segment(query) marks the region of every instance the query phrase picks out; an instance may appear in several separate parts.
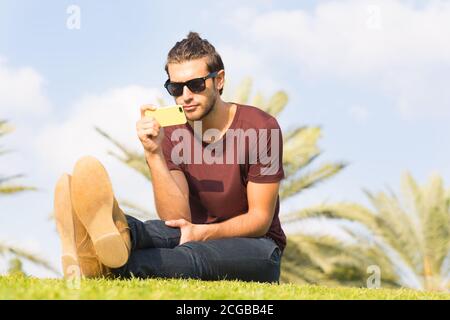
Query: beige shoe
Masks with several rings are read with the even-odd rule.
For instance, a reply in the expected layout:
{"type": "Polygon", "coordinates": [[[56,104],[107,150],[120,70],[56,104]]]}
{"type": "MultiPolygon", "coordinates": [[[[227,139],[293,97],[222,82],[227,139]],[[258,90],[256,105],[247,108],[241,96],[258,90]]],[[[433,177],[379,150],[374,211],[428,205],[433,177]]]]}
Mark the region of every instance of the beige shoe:
{"type": "Polygon", "coordinates": [[[78,217],[74,211],[73,217],[75,228],[75,236],[77,252],[78,261],[81,269],[82,276],[89,278],[93,278],[97,277],[106,276],[109,272],[108,268],[101,263],[95,251],[95,249],[91,239],[88,234],[86,229],[81,222],[78,217]]]}
{"type": "Polygon", "coordinates": [[[73,173],[71,188],[72,201],[77,216],[86,229],[89,235],[92,240],[95,251],[101,263],[111,268],[117,268],[123,266],[128,260],[131,245],[128,225],[125,216],[118,206],[114,196],[111,183],[108,175],[102,164],[95,158],[88,156],[77,161],[73,173]]]}
{"type": "Polygon", "coordinates": [[[128,255],[130,254],[131,250],[131,243],[130,230],[126,217],[124,213],[120,208],[116,199],[114,198],[113,216],[113,220],[126,246],[128,251],[128,255]]]}
{"type": "Polygon", "coordinates": [[[70,188],[71,182],[71,176],[67,174],[63,174],[58,180],[55,188],[54,201],[54,211],[56,223],[62,246],[62,267],[65,278],[78,277],[97,277],[105,274],[106,270],[101,264],[96,255],[93,245],[85,228],[81,223],[75,213],[72,205],[70,188]]]}
{"type": "Polygon", "coordinates": [[[76,251],[75,234],[72,204],[70,198],[70,175],[64,174],[59,179],[56,184],[54,195],[54,215],[58,232],[60,237],[62,252],[62,267],[65,279],[75,276],[82,276],[76,251]]]}

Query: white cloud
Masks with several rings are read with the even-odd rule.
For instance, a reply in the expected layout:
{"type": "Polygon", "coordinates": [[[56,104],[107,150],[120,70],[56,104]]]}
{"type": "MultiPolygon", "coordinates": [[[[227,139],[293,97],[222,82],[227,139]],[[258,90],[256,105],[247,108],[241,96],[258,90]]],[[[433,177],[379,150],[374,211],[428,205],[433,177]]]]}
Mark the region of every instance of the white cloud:
{"type": "Polygon", "coordinates": [[[361,124],[366,122],[369,116],[369,112],[368,109],[362,106],[357,105],[349,108],[348,112],[350,116],[356,123],[361,124]]]}
{"type": "Polygon", "coordinates": [[[57,171],[66,170],[83,154],[104,155],[105,150],[112,146],[94,130],[95,125],[111,134],[114,138],[139,151],[141,147],[136,134],[135,125],[140,116],[139,108],[141,104],[148,103],[155,100],[159,94],[158,90],[144,88],[139,86],[128,86],[123,88],[113,89],[101,94],[88,96],[82,98],[70,107],[70,112],[65,121],[47,125],[38,135],[36,142],[37,151],[45,160],[45,165],[48,169],[57,171]]]}
{"type": "Polygon", "coordinates": [[[430,1],[420,8],[414,7],[411,2],[382,0],[378,2],[350,0],[346,1],[331,1],[318,4],[313,11],[298,10],[282,11],[274,11],[258,14],[246,9],[239,11],[230,23],[240,29],[244,44],[260,55],[271,57],[273,65],[290,64],[307,79],[332,79],[358,84],[362,81],[380,91],[393,97],[401,113],[406,116],[439,115],[450,115],[450,92],[444,88],[444,83],[450,83],[450,76],[448,72],[450,65],[450,2],[438,1],[430,1]]]}
{"type": "Polygon", "coordinates": [[[9,66],[5,58],[0,57],[0,95],[1,117],[13,117],[27,115],[40,115],[48,113],[50,109],[50,104],[43,91],[45,82],[42,76],[33,68],[27,67],[14,68],[9,66]]]}
{"type": "Polygon", "coordinates": [[[223,46],[219,47],[219,51],[226,65],[227,70],[231,68],[234,73],[247,73],[254,70],[262,67],[263,63],[260,57],[255,53],[245,49],[232,47],[233,46],[223,46]],[[232,63],[226,63],[228,61],[232,61],[232,63]]]}
{"type": "Polygon", "coordinates": [[[245,78],[251,76],[254,85],[254,89],[263,89],[268,92],[273,92],[280,89],[280,85],[266,72],[264,58],[254,52],[243,47],[231,46],[227,45],[223,45],[217,48],[224,62],[226,70],[226,77],[227,81],[226,88],[232,90],[245,78]],[[229,79],[232,82],[228,83],[229,79]]]}

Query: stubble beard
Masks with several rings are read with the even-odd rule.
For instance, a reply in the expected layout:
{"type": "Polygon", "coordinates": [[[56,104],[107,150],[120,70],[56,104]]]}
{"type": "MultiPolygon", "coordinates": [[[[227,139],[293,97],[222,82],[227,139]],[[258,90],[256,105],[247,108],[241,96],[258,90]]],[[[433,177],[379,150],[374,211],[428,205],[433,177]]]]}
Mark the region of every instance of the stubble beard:
{"type": "Polygon", "coordinates": [[[198,118],[193,120],[194,121],[200,121],[207,117],[213,110],[217,100],[217,97],[215,97],[211,102],[208,107],[204,112],[204,113],[199,116],[198,118]]]}

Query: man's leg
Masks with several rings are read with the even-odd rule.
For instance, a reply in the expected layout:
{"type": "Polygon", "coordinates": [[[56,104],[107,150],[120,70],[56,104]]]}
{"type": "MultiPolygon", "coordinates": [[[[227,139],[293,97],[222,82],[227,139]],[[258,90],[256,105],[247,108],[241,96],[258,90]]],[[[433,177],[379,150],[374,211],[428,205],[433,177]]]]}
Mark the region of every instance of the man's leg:
{"type": "Polygon", "coordinates": [[[179,245],[181,233],[179,228],[173,228],[166,226],[164,221],[158,220],[151,220],[143,222],[133,217],[126,215],[126,216],[130,230],[131,240],[131,250],[133,251],[150,248],[174,248],[179,245]]]}
{"type": "Polygon", "coordinates": [[[156,277],[167,278],[192,278],[206,280],[234,280],[268,282],[278,282],[280,274],[280,250],[273,240],[266,238],[232,238],[198,242],[189,242],[173,248],[157,248],[137,249],[133,250],[126,265],[120,268],[111,270],[114,275],[125,277],[134,276],[140,278],[156,277]]]}
{"type": "Polygon", "coordinates": [[[72,182],[72,193],[74,208],[81,221],[86,228],[101,262],[116,269],[111,270],[115,275],[124,276],[134,275],[138,277],[173,277],[194,278],[208,280],[231,279],[238,279],[246,281],[264,281],[273,282],[278,281],[280,266],[280,253],[278,248],[272,240],[265,238],[239,238],[215,240],[206,242],[191,242],[178,246],[180,234],[179,229],[166,227],[162,221],[142,223],[133,222],[134,227],[128,227],[128,221],[132,221],[131,217],[126,217],[118,207],[114,197],[108,175],[102,165],[95,159],[91,157],[84,157],[77,162],[74,171],[74,178],[72,182]],[[133,249],[129,257],[130,249],[133,249]]]}

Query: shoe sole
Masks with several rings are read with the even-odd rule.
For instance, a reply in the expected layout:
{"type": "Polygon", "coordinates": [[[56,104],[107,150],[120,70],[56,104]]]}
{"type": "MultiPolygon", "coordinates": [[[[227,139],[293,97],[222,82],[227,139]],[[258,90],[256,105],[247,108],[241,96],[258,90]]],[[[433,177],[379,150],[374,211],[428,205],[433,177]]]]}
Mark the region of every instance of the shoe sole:
{"type": "Polygon", "coordinates": [[[113,212],[114,196],[110,180],[105,168],[98,160],[92,157],[82,157],[76,164],[73,172],[71,190],[74,209],[79,219],[86,229],[91,238],[98,257],[101,263],[111,268],[118,268],[124,265],[128,259],[128,250],[113,220],[113,212]]]}
{"type": "Polygon", "coordinates": [[[75,238],[75,232],[73,218],[73,211],[70,192],[70,183],[71,183],[69,175],[65,174],[59,178],[56,184],[54,195],[54,215],[58,232],[60,237],[62,251],[62,255],[61,259],[64,277],[67,278],[80,273],[80,268],[77,256],[75,238]]]}

